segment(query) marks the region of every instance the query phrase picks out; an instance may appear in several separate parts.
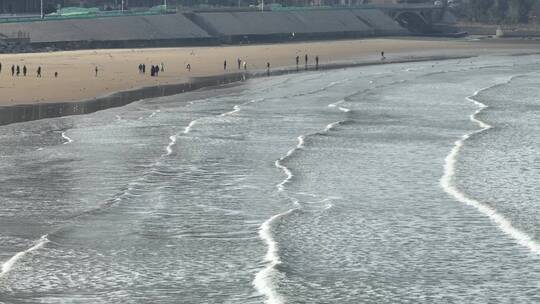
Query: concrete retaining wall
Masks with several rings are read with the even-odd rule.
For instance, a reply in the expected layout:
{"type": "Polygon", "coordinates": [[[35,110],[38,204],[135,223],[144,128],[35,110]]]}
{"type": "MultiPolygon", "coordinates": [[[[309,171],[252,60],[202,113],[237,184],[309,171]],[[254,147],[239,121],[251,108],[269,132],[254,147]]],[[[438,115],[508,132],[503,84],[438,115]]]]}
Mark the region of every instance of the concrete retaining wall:
{"type": "Polygon", "coordinates": [[[102,45],[113,47],[117,46],[121,47],[126,44],[130,46],[144,44],[154,45],[156,42],[180,44],[184,42],[208,42],[213,39],[209,34],[196,25],[182,14],[173,15],[157,15],[87,19],[59,20],[0,24],[0,33],[9,34],[19,32],[29,33],[31,42],[34,46],[55,46],[62,47],[71,46],[75,47],[79,45],[83,47],[93,46],[98,47],[102,45]]]}
{"type": "Polygon", "coordinates": [[[380,10],[373,9],[359,10],[337,10],[329,10],[262,12],[202,12],[189,15],[192,20],[208,32],[220,38],[225,42],[235,42],[239,40],[260,40],[265,38],[270,39],[274,37],[287,37],[292,38],[292,32],[296,38],[315,38],[319,37],[323,39],[327,37],[339,38],[354,37],[364,37],[378,35],[403,35],[408,32],[380,10]]]}
{"type": "Polygon", "coordinates": [[[4,125],[13,123],[72,115],[78,115],[91,113],[109,108],[122,106],[138,100],[173,95],[204,88],[242,81],[247,79],[249,75],[239,73],[237,74],[229,74],[207,77],[194,78],[189,83],[184,83],[144,87],[132,90],[115,93],[109,95],[87,100],[77,102],[51,103],[34,104],[0,107],[0,125],[4,125]]]}
{"type": "Polygon", "coordinates": [[[383,12],[376,9],[336,9],[330,10],[280,11],[230,11],[185,13],[166,15],[134,16],[87,19],[54,20],[0,24],[0,34],[10,35],[20,32],[29,34],[32,47],[37,48],[54,47],[62,49],[109,48],[150,47],[196,45],[214,45],[219,43],[260,42],[318,39],[352,38],[391,35],[405,35],[409,33],[383,12]]]}
{"type": "Polygon", "coordinates": [[[375,35],[402,35],[407,34],[407,31],[396,22],[383,12],[379,10],[373,9],[367,10],[355,10],[349,11],[353,14],[359,19],[374,29],[375,35]]]}

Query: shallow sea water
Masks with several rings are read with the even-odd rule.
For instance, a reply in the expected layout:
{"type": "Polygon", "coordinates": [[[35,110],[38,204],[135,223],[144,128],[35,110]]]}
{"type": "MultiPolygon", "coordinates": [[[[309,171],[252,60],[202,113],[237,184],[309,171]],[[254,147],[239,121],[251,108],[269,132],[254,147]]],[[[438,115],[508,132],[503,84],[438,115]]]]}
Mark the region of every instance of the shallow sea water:
{"type": "Polygon", "coordinates": [[[0,303],[505,303],[540,303],[540,256],[539,157],[540,65],[538,56],[500,57],[399,64],[296,74],[257,79],[241,84],[149,100],[91,114],[0,126],[0,303]]]}

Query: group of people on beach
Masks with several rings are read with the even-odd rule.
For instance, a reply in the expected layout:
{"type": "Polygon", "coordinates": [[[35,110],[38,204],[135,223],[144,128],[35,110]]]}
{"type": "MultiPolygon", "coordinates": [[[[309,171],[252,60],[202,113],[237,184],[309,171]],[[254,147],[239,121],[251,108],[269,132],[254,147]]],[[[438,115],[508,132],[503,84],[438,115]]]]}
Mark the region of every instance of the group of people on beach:
{"type": "MultiPolygon", "coordinates": [[[[13,77],[17,77],[21,76],[21,71],[23,77],[26,77],[28,73],[28,69],[26,65],[23,65],[22,68],[18,65],[12,65],[11,68],[11,76],[13,77]]],[[[36,76],[41,79],[42,73],[42,69],[39,65],[36,71],[36,76]]],[[[0,74],[2,71],[2,64],[0,61],[0,74]]],[[[59,73],[55,72],[55,77],[57,77],[59,73]]]]}
{"type": "MultiPolygon", "coordinates": [[[[247,62],[242,60],[243,59],[237,58],[237,66],[238,70],[242,70],[241,69],[247,70],[247,62]]],[[[223,69],[226,70],[227,70],[227,60],[224,60],[223,65],[223,69]]]]}
{"type": "MultiPolygon", "coordinates": [[[[28,69],[26,65],[23,65],[22,68],[18,65],[11,65],[11,76],[13,77],[23,75],[21,76],[26,77],[28,73],[28,69]]],[[[158,77],[160,72],[165,72],[164,64],[162,61],[161,65],[151,65],[150,74],[151,77],[158,77]]],[[[237,58],[237,69],[247,71],[247,62],[241,58],[237,58]]],[[[146,64],[142,63],[138,65],[139,74],[146,74],[146,64]]],[[[304,62],[305,70],[308,70],[309,66],[309,55],[305,53],[304,58],[304,62]]],[[[299,71],[300,67],[300,55],[295,56],[296,70],[299,71]]],[[[36,70],[36,77],[41,78],[42,76],[42,67],[38,66],[36,70]]],[[[319,57],[317,54],[314,59],[315,63],[315,70],[319,70],[319,57]]],[[[270,75],[271,63],[266,61],[266,71],[268,76],[270,75]]],[[[190,63],[186,63],[186,71],[191,72],[192,67],[190,63]]],[[[226,71],[227,69],[227,62],[226,58],[223,62],[223,70],[226,71]]],[[[98,66],[95,66],[95,77],[98,77],[99,71],[98,66]]],[[[386,59],[384,51],[381,51],[381,61],[386,59]]],[[[58,78],[58,72],[55,72],[53,77],[58,78]]],[[[0,61],[0,74],[2,71],[2,64],[0,61]]]]}
{"type": "MultiPolygon", "coordinates": [[[[305,54],[304,57],[305,70],[307,70],[309,65],[309,58],[308,54],[305,54]]],[[[298,72],[299,68],[300,60],[300,56],[297,55],[295,59],[296,65],[296,69],[298,72]]],[[[315,69],[318,70],[319,68],[319,55],[315,56],[315,69]]]]}
{"type": "MultiPolygon", "coordinates": [[[[164,65],[162,61],[161,66],[157,65],[152,65],[150,68],[150,77],[158,77],[160,72],[165,72],[165,63],[164,65]]],[[[146,74],[146,65],[145,63],[141,63],[140,65],[139,63],[139,74],[146,74]]]]}
{"type": "MultiPolygon", "coordinates": [[[[240,70],[247,70],[247,62],[239,58],[237,58],[237,69],[240,70]]],[[[304,57],[305,69],[308,70],[309,64],[309,58],[308,54],[305,54],[304,57]]],[[[268,77],[270,74],[271,68],[271,64],[270,62],[266,62],[266,70],[268,77]]],[[[300,56],[297,55],[295,59],[297,72],[298,70],[299,72],[300,56]]],[[[319,55],[315,56],[315,69],[318,70],[319,68],[319,55]]],[[[227,62],[226,58],[223,62],[223,70],[226,71],[227,69],[227,62]]],[[[191,68],[190,63],[189,65],[188,63],[187,68],[190,72],[191,68]]]]}
{"type": "MultiPolygon", "coordinates": [[[[150,76],[153,77],[158,77],[160,72],[164,72],[164,64],[162,61],[161,65],[151,65],[150,72],[150,76]]],[[[146,64],[143,63],[138,65],[139,74],[146,74],[146,64]]]]}

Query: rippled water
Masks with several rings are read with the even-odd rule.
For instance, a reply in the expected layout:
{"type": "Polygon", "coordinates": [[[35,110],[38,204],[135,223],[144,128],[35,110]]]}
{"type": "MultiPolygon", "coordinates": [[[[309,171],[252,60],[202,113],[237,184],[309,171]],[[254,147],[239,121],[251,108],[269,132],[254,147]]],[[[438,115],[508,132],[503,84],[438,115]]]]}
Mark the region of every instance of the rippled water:
{"type": "Polygon", "coordinates": [[[127,106],[86,115],[0,126],[0,303],[498,303],[540,303],[540,254],[539,160],[540,62],[537,56],[516,57],[482,57],[474,59],[386,65],[258,79],[239,85],[138,102],[127,106]]]}

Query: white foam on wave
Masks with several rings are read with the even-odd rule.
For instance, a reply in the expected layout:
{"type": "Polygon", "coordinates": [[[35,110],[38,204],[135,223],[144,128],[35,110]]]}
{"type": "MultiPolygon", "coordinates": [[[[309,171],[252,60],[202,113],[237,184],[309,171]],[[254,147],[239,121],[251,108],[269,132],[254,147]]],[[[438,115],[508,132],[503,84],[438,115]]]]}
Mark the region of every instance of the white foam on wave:
{"type": "Polygon", "coordinates": [[[19,252],[2,264],[0,275],[0,279],[1,278],[11,271],[16,263],[27,254],[42,248],[43,246],[49,242],[48,238],[48,235],[44,235],[30,248],[24,251],[19,252]]]}
{"type": "MultiPolygon", "coordinates": [[[[466,99],[479,107],[469,118],[473,122],[479,125],[480,129],[464,135],[454,143],[454,146],[445,159],[444,168],[444,174],[440,180],[440,184],[444,191],[455,198],[458,201],[475,208],[481,213],[489,218],[495,223],[500,230],[512,238],[520,245],[527,248],[532,252],[536,254],[540,254],[540,244],[525,232],[513,226],[510,220],[506,218],[495,209],[488,204],[469,197],[455,186],[455,170],[458,155],[465,142],[473,135],[484,132],[492,128],[492,126],[478,119],[477,115],[487,108],[488,106],[474,99],[479,93],[495,86],[491,86],[477,91],[466,99]]],[[[505,82],[508,83],[515,77],[512,77],[505,82]]]]}
{"type": "Polygon", "coordinates": [[[302,149],[304,147],[305,141],[305,136],[302,135],[297,138],[298,143],[297,144],[296,149],[302,149]]]}
{"type": "Polygon", "coordinates": [[[234,114],[240,111],[241,109],[239,105],[235,105],[233,108],[233,110],[228,112],[223,113],[218,116],[222,117],[229,116],[234,114]]]}
{"type": "Polygon", "coordinates": [[[246,105],[252,103],[256,103],[265,100],[265,98],[259,98],[255,99],[252,99],[239,105],[236,105],[234,106],[232,111],[226,112],[219,115],[217,116],[222,117],[229,116],[234,114],[237,113],[242,110],[241,106],[246,105]]]}
{"type": "Polygon", "coordinates": [[[160,110],[155,110],[157,111],[153,111],[148,117],[148,118],[152,118],[153,117],[159,113],[160,113],[160,110]]]}
{"type": "Polygon", "coordinates": [[[195,120],[191,121],[188,125],[189,126],[186,126],[183,132],[185,134],[189,134],[191,131],[193,127],[197,122],[197,120],[195,120]]]}
{"type": "Polygon", "coordinates": [[[176,143],[177,139],[177,136],[175,135],[173,135],[169,137],[170,141],[166,148],[166,152],[165,156],[167,156],[171,155],[173,151],[172,148],[176,143]]]}
{"type": "Polygon", "coordinates": [[[348,82],[349,81],[351,80],[347,78],[344,79],[340,80],[329,83],[328,85],[324,87],[325,89],[330,88],[337,85],[348,82]]]}
{"type": "Polygon", "coordinates": [[[289,168],[283,165],[283,161],[290,157],[291,156],[298,150],[303,148],[304,146],[305,140],[305,136],[302,135],[297,138],[298,143],[297,144],[295,148],[289,150],[286,154],[286,155],[275,161],[275,166],[286,174],[286,178],[280,183],[276,186],[279,192],[283,192],[285,190],[285,186],[292,178],[294,176],[289,168]]]}
{"type": "Polygon", "coordinates": [[[67,136],[66,132],[62,132],[61,135],[64,140],[65,140],[67,141],[62,144],[69,144],[73,142],[73,138],[72,140],[71,138],[67,136]]]}
{"type": "Polygon", "coordinates": [[[345,98],[340,100],[334,103],[329,104],[328,107],[331,108],[336,108],[336,107],[341,111],[347,113],[351,111],[350,109],[340,106],[338,106],[346,102],[345,98]]]}
{"type": "Polygon", "coordinates": [[[276,186],[279,192],[283,192],[285,189],[285,184],[287,184],[292,178],[294,176],[288,167],[282,165],[282,159],[280,159],[275,161],[275,166],[281,170],[286,174],[286,178],[276,186]]]}
{"type": "Polygon", "coordinates": [[[328,107],[333,108],[334,108],[341,104],[345,102],[345,100],[343,99],[340,100],[334,103],[329,104],[328,107]]]}
{"type": "Polygon", "coordinates": [[[334,129],[338,126],[343,123],[342,121],[338,121],[338,122],[331,123],[326,126],[324,130],[324,132],[328,132],[334,129]]]}
{"type": "Polygon", "coordinates": [[[272,233],[272,224],[277,220],[293,212],[296,209],[290,209],[290,210],[273,216],[262,224],[259,229],[259,237],[264,241],[267,246],[267,251],[265,257],[266,267],[257,273],[253,282],[253,284],[257,291],[266,297],[265,303],[270,304],[279,304],[284,303],[284,299],[282,297],[276,290],[274,282],[275,276],[275,267],[281,263],[278,244],[274,239],[272,233]]]}

